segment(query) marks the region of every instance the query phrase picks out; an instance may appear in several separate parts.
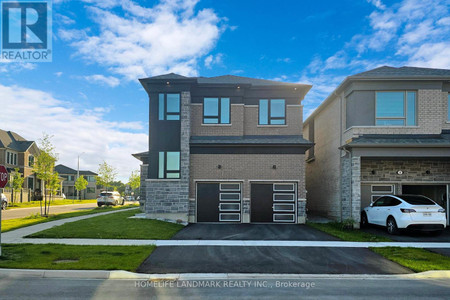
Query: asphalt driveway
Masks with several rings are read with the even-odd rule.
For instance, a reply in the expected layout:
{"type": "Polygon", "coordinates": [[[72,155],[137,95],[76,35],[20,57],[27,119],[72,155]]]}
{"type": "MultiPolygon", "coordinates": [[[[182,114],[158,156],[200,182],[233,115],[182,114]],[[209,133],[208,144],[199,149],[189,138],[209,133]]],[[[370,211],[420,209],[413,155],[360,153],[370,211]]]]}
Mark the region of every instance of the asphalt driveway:
{"type": "Polygon", "coordinates": [[[332,248],[310,247],[259,247],[253,246],[249,247],[219,246],[168,246],[166,247],[158,247],[138,268],[137,272],[154,274],[167,273],[265,273],[280,274],[284,273],[307,274],[398,274],[411,273],[411,271],[395,263],[385,259],[366,248],[332,248]]]}
{"type": "Polygon", "coordinates": [[[291,224],[198,224],[190,224],[176,234],[172,239],[177,240],[286,240],[329,241],[340,240],[321,231],[320,231],[305,225],[291,224]]]}
{"type": "MultiPolygon", "coordinates": [[[[137,271],[143,273],[270,273],[277,274],[286,273],[309,274],[395,274],[410,273],[411,271],[378,255],[366,248],[348,248],[253,246],[163,246],[156,249],[141,265],[137,271]]],[[[175,235],[172,239],[177,240],[279,240],[287,241],[292,240],[303,241],[335,241],[339,239],[305,225],[253,224],[190,224],[175,235]]]]}

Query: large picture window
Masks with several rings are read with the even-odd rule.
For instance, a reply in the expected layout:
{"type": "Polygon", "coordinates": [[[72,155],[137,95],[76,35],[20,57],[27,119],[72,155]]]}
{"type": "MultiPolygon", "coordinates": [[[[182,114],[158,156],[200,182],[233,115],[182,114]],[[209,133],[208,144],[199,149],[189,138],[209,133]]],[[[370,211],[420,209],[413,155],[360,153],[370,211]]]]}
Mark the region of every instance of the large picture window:
{"type": "Polygon", "coordinates": [[[286,125],[286,118],[285,99],[261,99],[259,102],[259,125],[286,125]]]}
{"type": "Polygon", "coordinates": [[[416,92],[404,91],[399,92],[395,91],[396,92],[376,92],[376,126],[416,126],[416,92]]]}
{"type": "Polygon", "coordinates": [[[230,124],[230,98],[204,98],[203,107],[203,124],[230,124]]]}
{"type": "Polygon", "coordinates": [[[180,94],[159,94],[158,111],[159,120],[180,120],[180,94]]]}
{"type": "Polygon", "coordinates": [[[158,174],[158,178],[161,179],[179,179],[180,177],[180,152],[159,152],[158,174]]]}

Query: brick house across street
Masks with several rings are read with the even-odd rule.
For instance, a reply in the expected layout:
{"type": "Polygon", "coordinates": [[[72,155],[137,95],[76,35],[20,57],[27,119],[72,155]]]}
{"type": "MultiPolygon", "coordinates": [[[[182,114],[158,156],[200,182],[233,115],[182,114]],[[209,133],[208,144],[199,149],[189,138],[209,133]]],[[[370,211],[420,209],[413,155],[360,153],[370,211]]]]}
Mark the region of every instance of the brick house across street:
{"type": "Polygon", "coordinates": [[[324,215],[337,220],[353,219],[359,225],[361,210],[381,195],[390,194],[420,194],[430,197],[447,210],[448,223],[450,175],[450,70],[407,67],[395,68],[385,66],[347,77],[336,89],[306,120],[303,127],[303,136],[315,144],[307,153],[306,173],[307,207],[309,212],[324,215]]]}
{"type": "MultiPolygon", "coordinates": [[[[77,170],[71,168],[61,164],[55,166],[55,171],[59,173],[59,176],[63,178],[62,187],[62,191],[68,199],[77,199],[77,191],[75,188],[75,183],[77,179],[77,170]]],[[[80,199],[93,199],[97,198],[99,192],[97,188],[95,177],[98,174],[91,171],[80,170],[79,175],[85,177],[83,178],[89,182],[86,189],[80,192],[80,199]]]]}
{"type": "Polygon", "coordinates": [[[149,132],[149,151],[133,155],[141,161],[141,203],[148,217],[187,221],[193,223],[199,222],[230,223],[304,223],[306,219],[305,152],[313,144],[302,137],[302,121],[303,107],[300,103],[312,86],[234,76],[202,77],[185,77],[173,73],[140,80],[150,99],[149,132]]]}

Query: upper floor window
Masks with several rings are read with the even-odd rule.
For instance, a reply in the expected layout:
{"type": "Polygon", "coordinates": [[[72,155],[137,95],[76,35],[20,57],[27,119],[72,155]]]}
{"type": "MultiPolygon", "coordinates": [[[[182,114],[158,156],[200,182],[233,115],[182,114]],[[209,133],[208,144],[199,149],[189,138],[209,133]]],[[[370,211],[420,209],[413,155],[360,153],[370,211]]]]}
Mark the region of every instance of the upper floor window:
{"type": "Polygon", "coordinates": [[[286,125],[286,118],[285,99],[260,99],[259,102],[259,125],[286,125]]]}
{"type": "Polygon", "coordinates": [[[396,92],[376,92],[376,126],[416,126],[416,92],[406,91],[396,92]]]}
{"type": "Polygon", "coordinates": [[[180,152],[159,152],[158,171],[158,178],[161,179],[176,179],[180,178],[180,152]]]}
{"type": "Polygon", "coordinates": [[[86,180],[89,182],[95,182],[95,177],[93,176],[86,176],[86,180]]]}
{"type": "Polygon", "coordinates": [[[28,166],[31,167],[34,165],[34,157],[33,155],[29,155],[28,158],[28,166]]]}
{"type": "Polygon", "coordinates": [[[180,120],[180,94],[159,94],[159,99],[158,112],[159,120],[180,120]]]}
{"type": "Polygon", "coordinates": [[[9,164],[13,165],[17,165],[17,153],[15,153],[7,151],[6,154],[6,163],[9,164]]]}
{"type": "Polygon", "coordinates": [[[230,124],[230,98],[204,98],[203,107],[203,124],[230,124]]]}

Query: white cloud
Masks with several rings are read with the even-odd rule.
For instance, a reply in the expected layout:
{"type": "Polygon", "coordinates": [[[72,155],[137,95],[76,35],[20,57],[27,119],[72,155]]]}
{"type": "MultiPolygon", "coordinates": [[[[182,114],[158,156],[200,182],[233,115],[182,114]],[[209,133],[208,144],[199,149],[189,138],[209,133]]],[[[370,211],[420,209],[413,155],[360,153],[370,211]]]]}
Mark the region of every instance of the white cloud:
{"type": "Polygon", "coordinates": [[[63,72],[60,71],[58,72],[53,73],[56,75],[54,76],[61,77],[63,74],[63,72]]]}
{"type": "Polygon", "coordinates": [[[99,27],[98,34],[91,34],[89,29],[81,30],[60,30],[59,36],[64,39],[70,41],[78,56],[90,63],[95,63],[105,67],[113,73],[123,76],[128,80],[170,72],[175,72],[190,76],[197,75],[197,62],[214,47],[221,31],[218,24],[221,20],[211,9],[194,10],[198,0],[163,0],[152,8],[145,8],[132,1],[107,1],[85,0],[93,20],[99,27]],[[127,17],[124,17],[117,13],[121,9],[127,17]]]}
{"type": "Polygon", "coordinates": [[[2,122],[1,129],[14,131],[28,139],[37,141],[41,138],[43,132],[53,136],[52,141],[59,155],[59,163],[72,167],[76,167],[78,153],[86,152],[80,157],[80,168],[97,171],[98,165],[104,160],[118,169],[120,179],[127,180],[131,172],[139,168],[139,161],[130,155],[148,149],[148,135],[141,133],[126,132],[125,129],[142,129],[143,125],[138,122],[106,122],[103,117],[109,109],[98,108],[80,112],[73,109],[69,103],[55,98],[50,94],[42,91],[15,86],[7,86],[0,84],[0,107],[2,107],[2,122]]]}
{"type": "Polygon", "coordinates": [[[382,0],[367,0],[367,2],[372,4],[373,5],[377,8],[382,10],[386,9],[386,6],[380,1],[382,0]]]}
{"type": "Polygon", "coordinates": [[[205,58],[204,63],[205,67],[209,69],[210,69],[214,66],[212,65],[220,65],[224,62],[222,62],[223,55],[224,54],[220,53],[216,55],[210,55],[205,58]]]}
{"type": "Polygon", "coordinates": [[[118,78],[111,76],[106,76],[99,74],[94,74],[96,75],[92,75],[84,76],[83,78],[88,81],[91,82],[99,83],[103,85],[106,85],[111,87],[115,87],[119,85],[120,84],[120,80],[118,78]]]}

